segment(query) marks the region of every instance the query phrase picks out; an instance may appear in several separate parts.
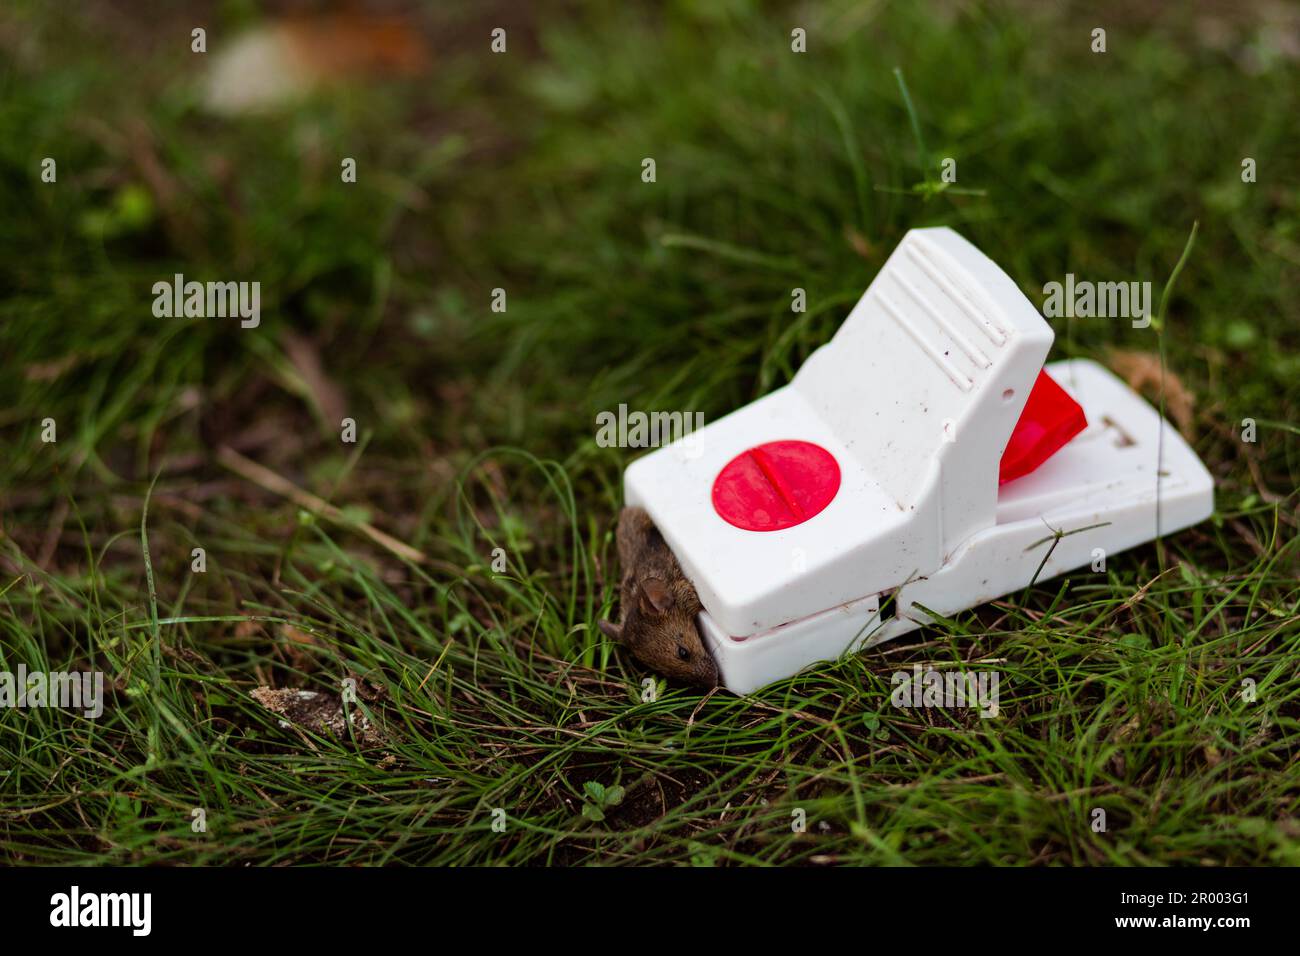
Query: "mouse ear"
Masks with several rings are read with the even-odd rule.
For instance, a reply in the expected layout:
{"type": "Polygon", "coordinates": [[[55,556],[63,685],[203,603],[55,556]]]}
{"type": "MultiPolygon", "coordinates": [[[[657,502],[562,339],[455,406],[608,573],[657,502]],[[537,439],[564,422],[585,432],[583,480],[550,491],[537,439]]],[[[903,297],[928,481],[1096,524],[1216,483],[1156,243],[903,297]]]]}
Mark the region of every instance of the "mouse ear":
{"type": "Polygon", "coordinates": [[[621,627],[608,620],[599,620],[599,629],[608,637],[616,641],[621,642],[623,638],[623,632],[621,627]]]}
{"type": "Polygon", "coordinates": [[[667,611],[673,604],[672,594],[666,583],[660,578],[646,578],[641,583],[638,599],[641,610],[648,616],[656,617],[667,611]]]}

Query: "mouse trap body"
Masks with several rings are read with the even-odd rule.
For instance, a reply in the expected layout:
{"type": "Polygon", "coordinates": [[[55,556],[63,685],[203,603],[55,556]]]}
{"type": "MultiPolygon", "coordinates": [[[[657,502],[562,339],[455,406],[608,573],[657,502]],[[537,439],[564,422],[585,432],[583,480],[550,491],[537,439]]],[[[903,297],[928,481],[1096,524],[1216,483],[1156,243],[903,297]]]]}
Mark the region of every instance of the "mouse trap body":
{"type": "Polygon", "coordinates": [[[1096,363],[1076,359],[1043,366],[1055,333],[1008,276],[969,242],[948,228],[909,231],[831,340],[808,357],[790,384],[630,464],[624,475],[626,505],[645,508],[694,584],[704,609],[697,622],[728,689],[744,694],[823,660],[885,641],[930,622],[925,609],[948,616],[1201,521],[1213,511],[1213,483],[1205,467],[1176,430],[1125,384],[1096,363]]]}

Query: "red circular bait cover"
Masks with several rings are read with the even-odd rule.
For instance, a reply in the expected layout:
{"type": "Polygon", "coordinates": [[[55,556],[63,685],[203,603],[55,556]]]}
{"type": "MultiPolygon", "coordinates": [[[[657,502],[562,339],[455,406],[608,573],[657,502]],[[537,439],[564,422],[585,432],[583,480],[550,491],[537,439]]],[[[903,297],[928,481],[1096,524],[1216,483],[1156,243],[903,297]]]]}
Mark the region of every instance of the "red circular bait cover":
{"type": "Polygon", "coordinates": [[[749,531],[774,531],[792,527],[810,519],[826,508],[837,494],[841,481],[840,469],[834,457],[818,445],[799,440],[780,440],[761,444],[736,456],[719,473],[712,488],[712,503],[719,516],[732,525],[749,531]]]}

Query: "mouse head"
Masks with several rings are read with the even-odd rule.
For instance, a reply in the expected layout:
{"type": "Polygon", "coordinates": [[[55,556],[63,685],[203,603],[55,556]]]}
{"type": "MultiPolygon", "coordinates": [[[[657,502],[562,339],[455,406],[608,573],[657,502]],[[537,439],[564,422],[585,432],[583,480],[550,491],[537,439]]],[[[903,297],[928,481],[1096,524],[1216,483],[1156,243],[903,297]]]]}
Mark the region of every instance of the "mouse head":
{"type": "Polygon", "coordinates": [[[719,683],[718,669],[696,625],[696,616],[702,609],[694,589],[686,582],[671,582],[657,576],[647,576],[633,583],[631,597],[623,611],[622,625],[602,620],[599,627],[608,636],[628,647],[638,660],[662,674],[695,684],[712,687],[719,683]]]}

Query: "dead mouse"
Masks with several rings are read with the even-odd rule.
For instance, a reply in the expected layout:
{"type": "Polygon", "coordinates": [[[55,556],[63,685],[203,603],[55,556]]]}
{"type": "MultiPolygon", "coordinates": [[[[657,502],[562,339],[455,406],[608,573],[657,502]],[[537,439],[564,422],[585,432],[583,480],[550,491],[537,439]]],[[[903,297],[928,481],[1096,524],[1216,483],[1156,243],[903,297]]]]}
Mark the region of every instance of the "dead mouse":
{"type": "Polygon", "coordinates": [[[675,557],[644,509],[626,506],[621,512],[617,532],[618,552],[623,571],[621,586],[621,623],[602,620],[599,625],[603,633],[627,647],[639,661],[661,674],[711,688],[719,683],[718,669],[698,629],[695,617],[702,609],[696,590],[683,573],[675,557]]]}

